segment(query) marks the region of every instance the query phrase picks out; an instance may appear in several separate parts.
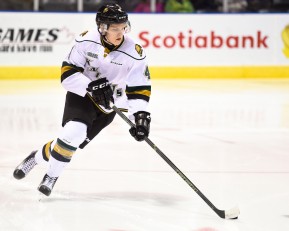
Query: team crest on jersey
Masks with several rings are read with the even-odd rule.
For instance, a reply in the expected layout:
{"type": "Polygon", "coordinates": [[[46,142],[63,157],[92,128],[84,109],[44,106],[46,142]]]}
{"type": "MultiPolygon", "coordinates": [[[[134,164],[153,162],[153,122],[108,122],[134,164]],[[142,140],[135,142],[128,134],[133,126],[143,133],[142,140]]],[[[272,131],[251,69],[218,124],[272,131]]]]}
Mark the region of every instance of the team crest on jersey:
{"type": "Polygon", "coordinates": [[[137,44],[135,45],[135,49],[140,56],[141,58],[143,54],[143,50],[141,46],[137,44]]]}

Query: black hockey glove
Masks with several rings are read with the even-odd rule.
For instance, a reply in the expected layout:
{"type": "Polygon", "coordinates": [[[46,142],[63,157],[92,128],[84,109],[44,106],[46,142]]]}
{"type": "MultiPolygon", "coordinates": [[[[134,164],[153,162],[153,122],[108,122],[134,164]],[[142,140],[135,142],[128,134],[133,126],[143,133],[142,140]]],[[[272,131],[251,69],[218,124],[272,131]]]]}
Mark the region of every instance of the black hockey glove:
{"type": "Polygon", "coordinates": [[[131,127],[129,130],[130,134],[138,141],[142,141],[146,138],[144,137],[148,137],[150,130],[150,124],[151,120],[150,113],[143,111],[139,111],[133,114],[135,117],[135,127],[131,127]]]}
{"type": "Polygon", "coordinates": [[[107,79],[106,78],[103,78],[96,80],[89,83],[87,90],[87,91],[91,92],[93,98],[96,103],[103,106],[108,109],[109,109],[110,101],[114,102],[113,101],[113,92],[109,83],[107,79]]]}

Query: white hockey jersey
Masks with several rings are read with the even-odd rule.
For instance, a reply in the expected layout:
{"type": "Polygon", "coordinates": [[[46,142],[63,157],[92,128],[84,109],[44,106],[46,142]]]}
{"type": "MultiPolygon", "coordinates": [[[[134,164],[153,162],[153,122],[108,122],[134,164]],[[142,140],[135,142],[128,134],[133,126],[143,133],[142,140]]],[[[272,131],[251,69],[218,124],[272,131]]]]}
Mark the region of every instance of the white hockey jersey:
{"type": "Polygon", "coordinates": [[[138,111],[147,111],[147,107],[149,100],[151,91],[150,76],[146,59],[146,55],[142,47],[125,34],[122,44],[111,51],[104,47],[101,36],[96,27],[95,29],[82,33],[76,40],[75,44],[63,63],[62,67],[61,80],[63,86],[66,90],[84,97],[87,92],[86,88],[90,82],[100,78],[107,78],[112,87],[114,94],[113,94],[115,105],[119,108],[128,109],[130,115],[138,111]]]}

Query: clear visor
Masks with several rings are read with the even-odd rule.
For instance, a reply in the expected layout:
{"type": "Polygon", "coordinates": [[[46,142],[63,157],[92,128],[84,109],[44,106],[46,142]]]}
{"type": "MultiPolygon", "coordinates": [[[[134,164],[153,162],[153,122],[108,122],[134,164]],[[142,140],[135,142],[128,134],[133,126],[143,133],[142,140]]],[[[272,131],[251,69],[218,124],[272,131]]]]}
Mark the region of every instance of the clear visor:
{"type": "MultiPolygon", "coordinates": [[[[107,32],[112,33],[116,33],[114,34],[120,33],[124,33],[122,34],[129,33],[131,30],[131,26],[129,21],[125,22],[127,23],[123,23],[124,25],[123,27],[119,26],[115,27],[116,26],[110,26],[107,24],[101,23],[99,26],[99,30],[102,35],[105,35],[107,32]]],[[[122,25],[120,24],[112,24],[115,25],[122,25]]]]}

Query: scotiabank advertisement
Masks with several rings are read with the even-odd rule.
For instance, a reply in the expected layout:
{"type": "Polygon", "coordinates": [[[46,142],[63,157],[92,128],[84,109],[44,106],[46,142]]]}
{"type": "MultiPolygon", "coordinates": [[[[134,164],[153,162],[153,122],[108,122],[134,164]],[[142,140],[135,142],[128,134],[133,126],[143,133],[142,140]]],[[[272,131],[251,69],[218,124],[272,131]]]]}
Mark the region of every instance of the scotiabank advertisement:
{"type": "MultiPolygon", "coordinates": [[[[132,27],[131,34],[145,49],[151,66],[236,66],[253,65],[285,66],[289,64],[289,14],[283,14],[166,14],[128,14],[132,27]]],[[[95,26],[95,14],[87,13],[12,13],[0,12],[0,66],[59,66],[73,45],[74,39],[78,34],[95,26]]]]}
{"type": "Polygon", "coordinates": [[[284,14],[274,14],[270,15],[254,14],[215,14],[209,15],[195,14],[177,15],[179,14],[166,15],[161,16],[157,15],[153,15],[144,20],[141,15],[136,15],[131,18],[135,19],[135,23],[132,22],[134,35],[140,39],[142,45],[146,48],[150,58],[154,64],[158,65],[187,66],[206,66],[219,65],[223,66],[234,65],[289,65],[289,59],[288,51],[289,47],[289,16],[284,14]]]}

